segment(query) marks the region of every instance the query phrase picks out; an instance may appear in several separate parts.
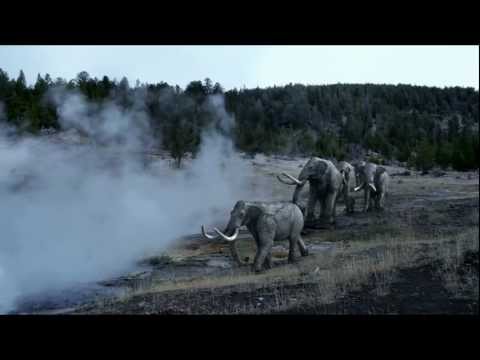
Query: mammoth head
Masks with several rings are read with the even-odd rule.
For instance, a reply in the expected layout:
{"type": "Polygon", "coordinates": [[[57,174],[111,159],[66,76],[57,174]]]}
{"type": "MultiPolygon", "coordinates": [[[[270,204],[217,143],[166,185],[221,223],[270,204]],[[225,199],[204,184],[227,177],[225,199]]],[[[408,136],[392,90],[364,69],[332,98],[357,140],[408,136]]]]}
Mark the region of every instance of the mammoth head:
{"type": "Polygon", "coordinates": [[[376,189],[374,183],[374,176],[377,168],[375,164],[362,162],[361,166],[358,167],[358,171],[356,168],[357,185],[358,185],[355,189],[355,191],[357,191],[364,187],[364,186],[368,184],[368,186],[372,189],[370,190],[376,191],[376,189]]]}
{"type": "Polygon", "coordinates": [[[298,178],[295,177],[286,173],[281,174],[290,180],[289,181],[283,180],[281,176],[277,176],[278,180],[288,185],[297,185],[297,187],[302,187],[307,181],[311,179],[320,180],[325,173],[328,168],[328,164],[323,160],[319,158],[313,157],[304,165],[298,178]]]}
{"type": "Polygon", "coordinates": [[[316,157],[312,157],[305,165],[302,170],[299,176],[298,180],[303,181],[310,179],[319,179],[323,176],[326,171],[328,167],[327,163],[321,159],[316,157]]]}
{"type": "Polygon", "coordinates": [[[245,224],[245,222],[247,218],[248,213],[247,212],[247,206],[245,202],[243,201],[238,201],[230,213],[230,220],[228,224],[227,229],[235,229],[240,227],[245,224]]]}
{"type": "Polygon", "coordinates": [[[230,213],[230,219],[226,228],[222,233],[219,229],[215,228],[213,229],[217,234],[217,236],[207,234],[202,224],[202,233],[205,238],[210,239],[222,239],[228,241],[234,241],[238,235],[240,227],[246,223],[248,216],[248,209],[247,204],[243,201],[238,201],[230,213]]]}
{"type": "Polygon", "coordinates": [[[362,170],[365,167],[366,163],[365,161],[356,161],[356,162],[352,164],[356,173],[359,174],[362,170]]]}
{"type": "Polygon", "coordinates": [[[343,177],[348,180],[350,177],[352,169],[350,165],[346,162],[345,161],[341,161],[338,166],[338,168],[343,177]]]}

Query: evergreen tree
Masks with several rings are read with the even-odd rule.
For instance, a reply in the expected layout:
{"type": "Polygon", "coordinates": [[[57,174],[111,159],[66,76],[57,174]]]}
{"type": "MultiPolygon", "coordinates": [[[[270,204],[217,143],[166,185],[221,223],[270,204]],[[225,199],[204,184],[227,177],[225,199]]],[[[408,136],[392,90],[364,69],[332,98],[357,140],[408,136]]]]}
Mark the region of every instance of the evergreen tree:
{"type": "Polygon", "coordinates": [[[48,74],[43,77],[39,74],[34,86],[27,86],[25,75],[22,70],[16,79],[10,79],[7,73],[0,69],[0,98],[7,120],[23,131],[36,132],[45,127],[58,127],[56,109],[44,96],[52,86],[81,91],[89,101],[98,102],[111,99],[124,108],[129,108],[140,99],[145,99],[145,107],[155,135],[162,136],[165,148],[174,152],[177,160],[185,150],[195,152],[199,145],[201,131],[218,120],[206,101],[210,94],[224,94],[226,110],[234,116],[236,123],[233,134],[235,144],[240,150],[248,152],[316,154],[323,157],[341,159],[345,154],[346,145],[356,144],[380,153],[382,157],[406,161],[425,170],[436,165],[464,170],[478,168],[478,124],[479,120],[478,91],[472,88],[439,88],[404,85],[343,84],[315,86],[295,84],[265,88],[224,90],[218,82],[213,85],[211,78],[190,82],[185,89],[162,82],[142,85],[138,81],[135,88],[131,89],[125,76],[118,83],[104,76],[99,80],[82,71],[72,80],[57,78],[53,82],[48,74]],[[183,133],[187,140],[179,139],[183,133]],[[169,142],[169,133],[173,140],[169,142]]]}
{"type": "Polygon", "coordinates": [[[432,145],[428,140],[423,140],[419,145],[416,152],[417,156],[415,162],[417,169],[424,171],[428,171],[434,166],[435,156],[435,149],[432,145]]]}

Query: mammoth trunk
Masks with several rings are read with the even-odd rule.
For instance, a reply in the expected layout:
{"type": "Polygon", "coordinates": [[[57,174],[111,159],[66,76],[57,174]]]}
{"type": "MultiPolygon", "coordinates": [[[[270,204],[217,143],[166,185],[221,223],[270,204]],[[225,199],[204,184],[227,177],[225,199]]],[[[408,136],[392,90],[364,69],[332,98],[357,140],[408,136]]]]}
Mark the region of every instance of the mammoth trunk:
{"type": "Polygon", "coordinates": [[[294,192],[293,196],[292,201],[294,204],[299,205],[298,202],[299,196],[302,189],[304,185],[302,183],[301,185],[297,185],[294,192]]]}
{"type": "Polygon", "coordinates": [[[369,209],[370,197],[371,197],[370,190],[367,186],[365,189],[364,198],[364,209],[365,211],[369,209]]]}
{"type": "Polygon", "coordinates": [[[236,263],[241,266],[246,264],[247,263],[243,262],[238,253],[238,251],[236,245],[237,240],[234,241],[230,243],[230,248],[231,254],[236,263]]]}
{"type": "MultiPolygon", "coordinates": [[[[246,264],[244,263],[240,257],[236,244],[237,243],[237,239],[236,239],[230,242],[230,249],[231,255],[236,263],[241,266],[246,264]]],[[[228,236],[232,236],[237,230],[237,228],[236,228],[229,223],[225,229],[224,234],[228,236]]]]}

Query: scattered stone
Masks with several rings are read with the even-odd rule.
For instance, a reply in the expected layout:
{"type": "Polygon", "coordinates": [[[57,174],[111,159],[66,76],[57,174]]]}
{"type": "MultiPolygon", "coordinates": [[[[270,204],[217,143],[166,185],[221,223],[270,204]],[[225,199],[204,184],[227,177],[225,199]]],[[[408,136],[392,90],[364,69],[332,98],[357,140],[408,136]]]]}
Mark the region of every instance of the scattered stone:
{"type": "Polygon", "coordinates": [[[216,259],[212,259],[207,262],[207,266],[223,268],[223,269],[232,268],[232,264],[228,261],[226,260],[216,259]]]}
{"type": "Polygon", "coordinates": [[[329,242],[330,243],[325,242],[322,244],[312,244],[307,246],[307,249],[311,252],[319,252],[331,250],[333,249],[335,245],[333,243],[329,242]]]}
{"type": "Polygon", "coordinates": [[[195,244],[191,243],[193,244],[189,244],[185,246],[186,249],[191,250],[198,250],[200,248],[200,244],[195,244]]]}
{"type": "Polygon", "coordinates": [[[173,264],[174,261],[173,260],[170,256],[164,254],[162,255],[157,257],[153,257],[141,262],[143,264],[147,264],[153,266],[160,267],[168,265],[173,264]]]}
{"type": "Polygon", "coordinates": [[[432,170],[432,175],[435,177],[441,177],[446,175],[447,173],[443,171],[437,170],[433,171],[432,170]]]}
{"type": "Polygon", "coordinates": [[[411,172],[409,171],[406,171],[402,172],[394,173],[390,176],[396,177],[394,176],[411,176],[411,172]]]}

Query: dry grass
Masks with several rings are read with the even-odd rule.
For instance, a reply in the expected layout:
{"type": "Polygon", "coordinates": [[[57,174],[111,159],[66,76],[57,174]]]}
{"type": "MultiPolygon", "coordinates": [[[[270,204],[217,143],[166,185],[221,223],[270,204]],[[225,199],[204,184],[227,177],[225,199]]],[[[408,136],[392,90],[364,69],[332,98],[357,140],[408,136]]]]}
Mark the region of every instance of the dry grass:
{"type": "MultiPolygon", "coordinates": [[[[458,270],[462,265],[465,251],[478,251],[478,227],[474,227],[454,236],[436,236],[426,239],[417,237],[412,231],[394,237],[378,235],[367,241],[339,243],[337,247],[328,252],[317,253],[302,259],[296,264],[279,264],[272,269],[260,274],[251,273],[248,268],[234,269],[226,276],[209,276],[177,281],[165,281],[153,284],[147,288],[129,291],[115,301],[128,304],[135,297],[134,302],[144,303],[144,295],[150,295],[151,302],[163,292],[181,291],[186,304],[197,300],[196,293],[200,290],[212,293],[210,306],[200,312],[222,314],[258,314],[274,312],[287,312],[294,306],[328,306],[328,304],[342,303],[342,298],[352,291],[359,290],[366,284],[374,285],[371,291],[371,297],[388,295],[392,285],[395,281],[398,270],[437,260],[444,263],[439,273],[447,289],[456,297],[478,296],[478,273],[471,272],[464,277],[458,276],[458,270]],[[235,292],[252,294],[250,300],[242,302],[233,302],[225,303],[217,294],[229,294],[229,286],[235,286],[235,292]],[[266,292],[270,297],[269,306],[263,306],[262,298],[266,292]],[[292,293],[290,285],[301,290],[292,293]]],[[[115,309],[115,303],[97,304],[97,309],[115,309]]]]}
{"type": "Polygon", "coordinates": [[[415,258],[412,254],[414,248],[406,245],[405,239],[401,238],[390,238],[387,244],[375,245],[382,241],[378,238],[369,244],[360,244],[343,250],[341,254],[343,261],[339,261],[339,266],[330,268],[316,275],[320,300],[329,300],[332,302],[343,296],[347,290],[357,290],[373,276],[375,283],[375,295],[382,296],[387,294],[391,285],[395,279],[395,270],[401,266],[406,266],[411,265],[415,258]]]}
{"type": "MultiPolygon", "coordinates": [[[[260,274],[251,273],[248,268],[238,269],[232,269],[230,275],[201,277],[177,281],[163,281],[159,283],[153,283],[151,287],[137,290],[130,294],[149,293],[177,290],[211,289],[235,285],[256,285],[281,283],[286,285],[302,282],[317,283],[319,299],[323,302],[333,301],[343,295],[346,288],[357,289],[372,276],[377,286],[376,295],[381,296],[387,294],[391,284],[395,279],[395,271],[400,267],[408,267],[417,264],[421,253],[419,249],[426,245],[436,245],[440,250],[431,255],[437,258],[458,259],[458,256],[451,256],[445,252],[448,247],[443,245],[453,241],[458,243],[464,239],[470,239],[477,229],[473,229],[454,239],[446,238],[419,239],[412,233],[405,232],[397,236],[388,236],[381,234],[374,236],[367,242],[361,241],[345,244],[341,243],[331,251],[315,254],[302,259],[296,264],[279,264],[272,269],[260,274]]],[[[475,241],[470,241],[468,248],[472,248],[475,242],[478,250],[478,234],[475,241]]],[[[460,254],[463,250],[458,248],[456,253],[460,254]]],[[[458,266],[457,262],[452,265],[458,266]]]]}
{"type": "Polygon", "coordinates": [[[479,293],[479,278],[478,269],[466,267],[464,261],[467,254],[478,254],[479,248],[479,244],[478,227],[476,232],[469,232],[459,235],[451,245],[439,248],[438,258],[443,262],[438,271],[438,274],[442,280],[446,289],[451,293],[451,295],[457,298],[473,297],[478,299],[479,293]]]}

